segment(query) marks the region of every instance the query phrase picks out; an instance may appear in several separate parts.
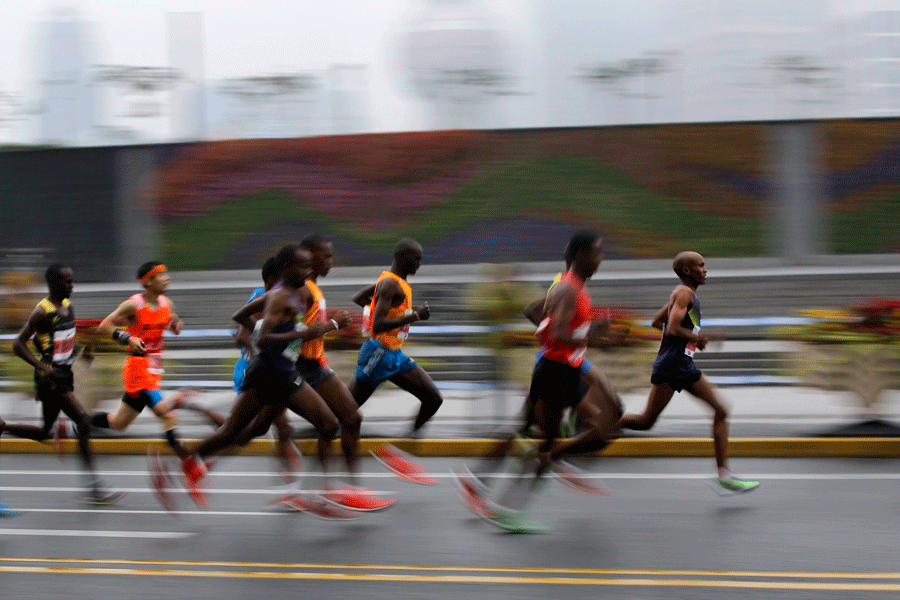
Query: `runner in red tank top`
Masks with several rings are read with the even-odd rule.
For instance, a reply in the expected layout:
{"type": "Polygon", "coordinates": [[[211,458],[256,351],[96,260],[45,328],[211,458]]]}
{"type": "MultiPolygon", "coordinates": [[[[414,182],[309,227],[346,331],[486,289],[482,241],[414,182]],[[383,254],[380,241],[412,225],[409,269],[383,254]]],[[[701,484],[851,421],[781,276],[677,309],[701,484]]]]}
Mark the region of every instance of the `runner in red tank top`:
{"type": "Polygon", "coordinates": [[[560,444],[556,443],[563,411],[567,406],[575,407],[580,401],[579,385],[581,378],[580,366],[587,346],[600,346],[609,327],[609,319],[591,321],[589,317],[591,301],[584,284],[598,269],[602,258],[602,239],[593,231],[580,231],[572,237],[566,249],[566,262],[571,265],[559,283],[548,292],[546,303],[546,315],[540,326],[539,334],[544,354],[535,366],[529,394],[534,407],[533,418],[545,438],[540,443],[532,471],[514,480],[496,503],[487,502],[484,516],[489,522],[503,529],[521,532],[541,530],[540,525],[532,522],[523,511],[530,500],[537,479],[543,475],[559,455],[589,452],[607,443],[614,425],[596,426],[584,434],[560,444]]]}

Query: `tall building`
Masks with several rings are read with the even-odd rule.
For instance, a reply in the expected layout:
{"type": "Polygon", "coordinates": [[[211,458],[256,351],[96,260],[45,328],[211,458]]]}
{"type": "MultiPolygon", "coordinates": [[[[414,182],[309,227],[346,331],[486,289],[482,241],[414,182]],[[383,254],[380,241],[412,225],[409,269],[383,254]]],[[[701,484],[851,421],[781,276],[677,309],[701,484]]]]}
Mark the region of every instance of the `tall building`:
{"type": "Polygon", "coordinates": [[[406,90],[430,104],[433,110],[430,127],[438,129],[453,128],[477,128],[490,127],[490,105],[497,96],[509,90],[509,75],[507,46],[498,26],[478,0],[425,0],[413,21],[408,24],[400,48],[402,68],[406,75],[406,90]]]}
{"type": "Polygon", "coordinates": [[[88,24],[81,20],[75,12],[67,9],[53,13],[47,21],[38,25],[38,64],[36,69],[38,102],[38,128],[37,137],[39,142],[62,145],[82,145],[91,143],[94,137],[96,102],[96,90],[92,84],[91,73],[93,43],[88,24]]]}
{"type": "Polygon", "coordinates": [[[198,12],[171,12],[166,14],[166,38],[168,61],[168,66],[178,71],[179,79],[172,91],[171,100],[171,138],[178,140],[198,140],[206,137],[207,125],[207,113],[205,99],[205,51],[203,14],[198,12]]]}

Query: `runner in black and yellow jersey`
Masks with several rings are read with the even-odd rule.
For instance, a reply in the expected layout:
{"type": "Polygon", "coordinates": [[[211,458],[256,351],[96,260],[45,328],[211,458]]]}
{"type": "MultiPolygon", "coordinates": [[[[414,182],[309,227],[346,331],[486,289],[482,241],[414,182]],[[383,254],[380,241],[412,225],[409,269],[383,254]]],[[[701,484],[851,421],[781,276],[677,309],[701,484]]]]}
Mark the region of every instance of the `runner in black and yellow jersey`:
{"type": "MultiPolygon", "coordinates": [[[[17,437],[41,441],[49,440],[60,412],[68,416],[71,424],[59,419],[57,428],[76,425],[72,432],[77,434],[79,450],[88,476],[87,489],[81,498],[85,503],[106,504],[116,502],[126,494],[122,491],[106,489],[94,470],[93,456],[90,444],[90,417],[75,396],[72,364],[83,349],[77,344],[74,311],[69,299],[74,287],[73,269],[61,264],[53,264],[44,272],[50,294],[37,304],[13,344],[15,354],[34,367],[36,399],[42,403],[43,427],[6,423],[0,431],[7,432],[17,437]],[[27,346],[30,339],[40,354],[38,359],[27,346]]],[[[67,437],[57,430],[55,438],[67,437]]],[[[90,361],[90,354],[86,353],[82,356],[90,361]]]]}

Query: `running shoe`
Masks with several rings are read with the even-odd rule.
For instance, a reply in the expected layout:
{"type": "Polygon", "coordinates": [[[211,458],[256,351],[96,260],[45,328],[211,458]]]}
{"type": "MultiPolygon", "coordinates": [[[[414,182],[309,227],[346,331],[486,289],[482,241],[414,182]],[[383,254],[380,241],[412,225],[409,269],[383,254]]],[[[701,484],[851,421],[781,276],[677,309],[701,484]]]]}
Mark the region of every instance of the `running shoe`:
{"type": "Polygon", "coordinates": [[[119,501],[128,493],[123,490],[107,489],[97,487],[86,491],[79,498],[82,503],[97,505],[104,505],[113,504],[119,501]]]}
{"type": "Polygon", "coordinates": [[[724,477],[712,478],[709,482],[710,486],[721,496],[729,496],[749,492],[759,487],[761,482],[745,480],[732,476],[730,477],[724,477]]]}
{"type": "Polygon", "coordinates": [[[454,485],[456,487],[458,496],[462,503],[473,513],[477,516],[481,516],[486,509],[486,500],[489,489],[483,482],[481,482],[465,465],[452,471],[454,485]]]}
{"type": "Polygon", "coordinates": [[[357,510],[351,510],[335,504],[320,497],[313,495],[303,497],[301,500],[307,504],[306,512],[323,520],[344,521],[356,520],[362,517],[364,513],[357,510]]]}
{"type": "Polygon", "coordinates": [[[272,500],[269,504],[279,508],[288,512],[303,512],[308,511],[313,502],[307,497],[300,493],[292,492],[276,498],[272,500]]]}
{"type": "Polygon", "coordinates": [[[0,503],[0,518],[12,517],[21,515],[23,512],[22,510],[11,507],[1,502],[0,503]]]}
{"type": "Polygon", "coordinates": [[[437,484],[438,480],[429,476],[422,465],[414,461],[410,455],[389,444],[383,444],[370,452],[374,458],[400,478],[406,481],[419,484],[428,485],[437,484]]]}
{"type": "Polygon", "coordinates": [[[153,448],[149,448],[147,454],[148,468],[151,484],[155,494],[158,500],[164,509],[170,512],[174,512],[176,508],[174,500],[171,493],[172,483],[172,479],[161,458],[158,451],[153,448]]]}
{"type": "Polygon", "coordinates": [[[181,462],[181,467],[184,481],[187,489],[197,506],[202,509],[208,509],[209,505],[206,496],[201,487],[201,485],[206,476],[207,470],[203,462],[197,456],[190,455],[183,458],[181,462]]]}
{"type": "Polygon", "coordinates": [[[529,534],[546,532],[547,528],[538,522],[534,520],[526,513],[505,508],[495,503],[489,503],[489,505],[482,515],[485,520],[492,525],[500,529],[510,533],[523,534],[529,534]]]}
{"type": "Polygon", "coordinates": [[[563,417],[560,423],[560,437],[564,439],[574,437],[576,433],[576,427],[577,415],[576,411],[570,408],[563,417]]]}
{"type": "Polygon", "coordinates": [[[320,496],[326,500],[341,507],[355,511],[368,512],[372,512],[386,509],[395,504],[396,499],[382,499],[369,490],[346,485],[336,489],[323,486],[320,496]]]}
{"type": "Polygon", "coordinates": [[[557,476],[558,481],[570,489],[585,494],[601,496],[610,496],[614,495],[610,491],[599,484],[599,481],[592,481],[586,472],[565,461],[560,460],[554,463],[553,470],[557,476]]]}

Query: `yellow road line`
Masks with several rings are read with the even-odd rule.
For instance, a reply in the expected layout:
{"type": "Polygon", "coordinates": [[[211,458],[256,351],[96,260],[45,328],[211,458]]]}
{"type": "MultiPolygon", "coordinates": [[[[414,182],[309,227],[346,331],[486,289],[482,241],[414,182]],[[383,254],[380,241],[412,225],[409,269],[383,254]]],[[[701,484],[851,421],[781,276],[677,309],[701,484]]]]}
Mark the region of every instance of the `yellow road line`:
{"type": "MultiPolygon", "coordinates": [[[[888,437],[835,437],[809,438],[797,437],[793,438],[734,438],[729,441],[729,455],[737,457],[789,457],[793,458],[816,457],[900,457],[900,439],[888,437]]],[[[602,454],[606,456],[627,457],[710,457],[714,455],[712,440],[706,438],[625,438],[614,441],[602,454]]],[[[421,457],[482,456],[499,442],[494,439],[442,439],[408,440],[388,438],[369,438],[360,441],[360,452],[365,454],[383,443],[390,443],[421,457]]],[[[154,447],[165,453],[170,450],[163,440],[156,439],[94,439],[91,444],[97,454],[144,454],[149,447],[154,447]]],[[[53,451],[50,445],[27,440],[0,438],[0,453],[49,453],[53,451]]],[[[252,456],[272,455],[273,440],[257,439],[239,450],[236,454],[252,456]]],[[[297,441],[301,451],[307,454],[315,453],[316,440],[302,439],[297,441]]],[[[63,440],[63,449],[72,454],[77,451],[77,440],[63,440]]],[[[335,452],[340,451],[340,440],[335,440],[333,448],[335,452]]],[[[182,440],[188,445],[197,440],[182,440]]]]}
{"type": "Polygon", "coordinates": [[[230,579],[338,580],[346,581],[416,583],[516,584],[521,585],[579,585],[633,587],[690,587],[825,591],[879,591],[900,592],[900,583],[788,581],[775,581],[699,579],[601,578],[506,576],[390,574],[366,573],[329,573],[278,571],[265,572],[255,571],[214,571],[175,569],[133,569],[58,567],[32,567],[23,566],[0,566],[0,572],[42,574],[156,576],[169,577],[196,577],[230,579]]]}
{"type": "Polygon", "coordinates": [[[870,579],[900,580],[900,572],[841,572],[819,571],[746,571],[722,570],[648,569],[573,568],[557,567],[506,567],[459,565],[395,565],[379,564],[264,562],[252,561],[187,561],[152,559],[51,558],[45,557],[0,557],[0,563],[33,563],[54,565],[67,564],[188,567],[294,569],[398,571],[479,572],[502,573],[525,573],[642,576],[677,576],[745,578],[870,579]]]}

